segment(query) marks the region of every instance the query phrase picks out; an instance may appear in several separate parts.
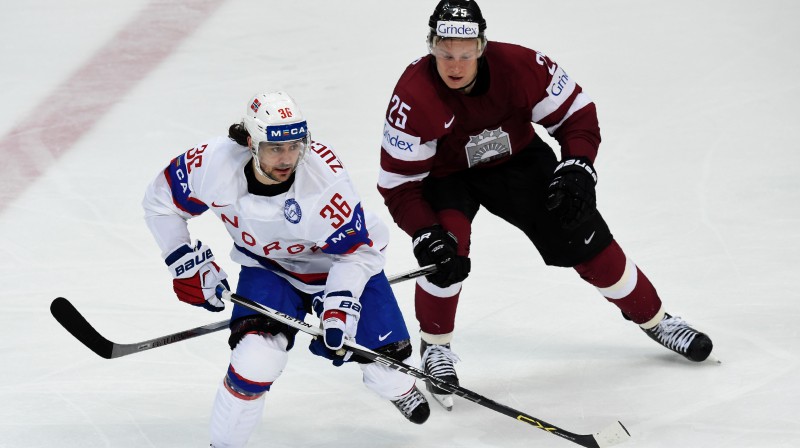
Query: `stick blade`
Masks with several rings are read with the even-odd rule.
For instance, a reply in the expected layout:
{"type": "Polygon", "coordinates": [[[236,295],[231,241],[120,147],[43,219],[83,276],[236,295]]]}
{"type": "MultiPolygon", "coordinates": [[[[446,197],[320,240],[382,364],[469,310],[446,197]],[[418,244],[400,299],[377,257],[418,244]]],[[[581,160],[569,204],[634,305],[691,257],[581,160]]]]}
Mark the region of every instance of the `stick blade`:
{"type": "Polygon", "coordinates": [[[593,435],[600,448],[603,448],[617,445],[625,442],[631,438],[630,434],[624,426],[618,421],[593,435]]]}
{"type": "Polygon", "coordinates": [[[66,298],[58,297],[51,302],[50,311],[53,316],[66,330],[87,347],[100,356],[106,359],[112,359],[113,343],[101,335],[94,328],[66,298]]]}

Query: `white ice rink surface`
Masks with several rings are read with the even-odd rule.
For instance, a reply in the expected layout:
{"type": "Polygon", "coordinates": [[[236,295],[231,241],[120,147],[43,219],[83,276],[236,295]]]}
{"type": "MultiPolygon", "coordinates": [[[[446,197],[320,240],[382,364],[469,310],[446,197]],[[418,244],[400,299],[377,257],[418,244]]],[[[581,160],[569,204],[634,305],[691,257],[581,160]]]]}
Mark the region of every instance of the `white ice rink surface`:
{"type": "MultiPolygon", "coordinates": [[[[797,285],[800,266],[800,151],[797,134],[800,117],[800,6],[794,0],[753,2],[738,0],[647,2],[627,0],[553,2],[482,0],[490,40],[517,42],[550,55],[578,82],[597,104],[603,139],[597,164],[599,205],[619,243],[653,281],[668,309],[711,335],[720,364],[692,364],[653,343],[571,270],[546,267],[522,234],[483,211],[476,220],[472,248],[473,271],[462,294],[454,343],[462,386],[574,432],[590,434],[619,419],[633,434],[629,447],[800,447],[800,296],[797,285]]],[[[307,113],[312,135],[334,147],[352,173],[366,205],[391,221],[375,188],[384,111],[395,82],[407,63],[424,54],[427,19],[436,1],[281,1],[218,0],[169,1],[31,0],[4,4],[0,16],[0,284],[0,447],[207,447],[207,424],[216,387],[229,362],[225,331],[119,359],[103,360],[76,341],[48,313],[51,299],[65,295],[104,335],[117,342],[137,342],[226,318],[181,304],[172,294],[170,278],[142,218],[140,202],[146,184],[171,158],[207,137],[223,134],[242,115],[247,97],[261,89],[286,89],[307,113]]],[[[269,393],[263,421],[251,438],[251,447],[569,447],[571,443],[460,398],[451,414],[434,405],[428,423],[416,427],[362,385],[357,367],[336,368],[305,350],[307,340],[301,334],[286,371],[269,393]]],[[[235,281],[237,268],[226,256],[230,243],[221,225],[209,214],[191,222],[192,234],[215,248],[220,262],[235,281]]],[[[395,227],[386,272],[391,275],[415,267],[408,237],[395,227]]],[[[394,287],[417,346],[411,281],[394,287]]]]}

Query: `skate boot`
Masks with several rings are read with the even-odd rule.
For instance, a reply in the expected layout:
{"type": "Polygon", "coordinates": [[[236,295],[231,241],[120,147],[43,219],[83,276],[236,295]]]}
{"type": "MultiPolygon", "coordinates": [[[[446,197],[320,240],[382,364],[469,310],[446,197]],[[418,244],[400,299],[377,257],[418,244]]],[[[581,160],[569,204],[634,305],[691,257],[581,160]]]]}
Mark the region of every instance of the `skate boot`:
{"type": "Polygon", "coordinates": [[[657,325],[649,329],[642,329],[648,336],[665,347],[683,356],[692,361],[699,362],[706,360],[712,351],[713,345],[711,339],[705,334],[694,329],[679,317],[674,317],[666,312],[663,318],[657,325]]]}
{"type": "Polygon", "coordinates": [[[414,387],[405,394],[399,398],[391,401],[394,405],[407,419],[413,423],[420,424],[424,423],[428,418],[430,414],[430,409],[427,401],[425,397],[415,385],[414,387]]]}
{"type": "MultiPolygon", "coordinates": [[[[422,358],[421,362],[423,371],[428,374],[455,385],[459,385],[459,381],[454,368],[454,364],[460,360],[451,350],[449,343],[441,345],[433,344],[429,344],[422,339],[421,348],[422,358]]],[[[449,392],[433,385],[429,382],[426,382],[426,389],[431,393],[432,397],[448,411],[451,411],[453,406],[453,395],[449,392]]]]}

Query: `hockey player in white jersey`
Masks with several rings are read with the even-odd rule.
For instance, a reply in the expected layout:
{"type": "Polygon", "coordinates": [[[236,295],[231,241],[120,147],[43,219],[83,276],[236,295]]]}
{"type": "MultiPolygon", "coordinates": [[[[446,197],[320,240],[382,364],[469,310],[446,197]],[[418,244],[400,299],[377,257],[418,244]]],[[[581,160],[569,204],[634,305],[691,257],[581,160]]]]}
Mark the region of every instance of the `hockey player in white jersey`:
{"type": "MultiPolygon", "coordinates": [[[[219,283],[228,288],[225,272],[216,264],[211,249],[200,242],[192,243],[186,221],[210,209],[219,218],[233,239],[232,260],[242,265],[236,293],[302,320],[312,310],[320,317],[325,339],[311,341],[310,350],[340,365],[347,361],[359,361],[366,387],[392,402],[408,420],[420,424],[427,420],[430,411],[413,378],[382,365],[336,354],[346,337],[354,339],[360,344],[406,363],[412,354],[408,331],[383,269],[385,260],[382,251],[388,243],[388,228],[375,216],[365,211],[341,161],[329,147],[310,138],[306,121],[295,101],[283,91],[258,94],[248,102],[244,120],[231,126],[227,137],[222,136],[202,143],[173,159],[148,187],[144,199],[145,219],[174,278],[174,291],[180,300],[215,312],[224,309],[224,304],[214,293],[219,283]]],[[[294,346],[296,330],[239,305],[233,306],[229,344],[232,350],[228,372],[219,385],[212,412],[210,430],[213,447],[243,447],[262,415],[266,395],[287,364],[289,350],[294,346]]]]}

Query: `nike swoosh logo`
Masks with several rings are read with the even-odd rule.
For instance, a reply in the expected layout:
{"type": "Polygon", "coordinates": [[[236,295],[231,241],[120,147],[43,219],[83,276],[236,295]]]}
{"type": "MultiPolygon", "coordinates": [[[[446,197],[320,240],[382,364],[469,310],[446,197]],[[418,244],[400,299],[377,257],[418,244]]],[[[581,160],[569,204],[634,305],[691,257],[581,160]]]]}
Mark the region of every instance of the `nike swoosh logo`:
{"type": "Polygon", "coordinates": [[[384,341],[390,334],[391,336],[392,331],[390,331],[390,332],[384,335],[379,335],[378,337],[379,341],[384,341]]]}
{"type": "Polygon", "coordinates": [[[226,207],[231,204],[229,204],[219,205],[214,202],[211,203],[212,207],[220,208],[225,207],[226,207]]]}
{"type": "Polygon", "coordinates": [[[595,234],[594,230],[591,235],[587,238],[584,241],[585,245],[588,245],[592,240],[595,234]]]}
{"type": "Polygon", "coordinates": [[[455,117],[454,114],[450,121],[445,123],[444,126],[446,129],[450,127],[450,126],[453,122],[455,117]]]}

